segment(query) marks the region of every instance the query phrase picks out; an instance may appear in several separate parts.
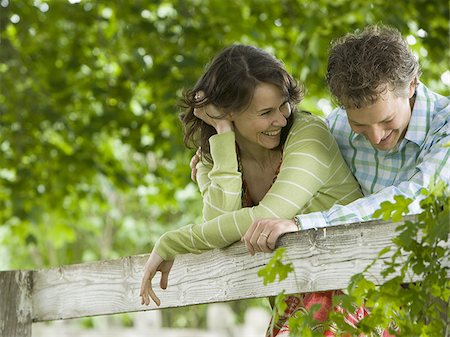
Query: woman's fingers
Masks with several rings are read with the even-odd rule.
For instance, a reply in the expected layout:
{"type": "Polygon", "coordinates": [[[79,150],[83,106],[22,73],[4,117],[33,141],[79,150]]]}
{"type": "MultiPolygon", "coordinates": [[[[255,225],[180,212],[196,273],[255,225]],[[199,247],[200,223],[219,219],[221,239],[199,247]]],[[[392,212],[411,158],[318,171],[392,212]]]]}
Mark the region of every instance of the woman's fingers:
{"type": "Polygon", "coordinates": [[[255,251],[252,244],[251,245],[250,241],[246,240],[244,236],[244,240],[243,240],[249,253],[253,256],[255,253],[255,251]]]}
{"type": "Polygon", "coordinates": [[[262,252],[270,252],[274,249],[271,248],[271,240],[272,242],[271,236],[273,236],[272,231],[269,235],[263,238],[261,235],[259,239],[258,240],[258,244],[261,249],[262,252]]]}
{"type": "Polygon", "coordinates": [[[158,297],[156,295],[154,291],[151,286],[150,282],[146,285],[144,290],[142,291],[141,292],[141,304],[144,305],[144,304],[148,306],[151,302],[152,299],[156,304],[158,306],[160,305],[160,301],[158,297]]]}
{"type": "Polygon", "coordinates": [[[267,234],[263,231],[261,231],[261,232],[256,239],[256,246],[255,251],[260,252],[271,252],[272,250],[269,246],[270,242],[269,241],[272,234],[270,233],[267,234]]]}
{"type": "Polygon", "coordinates": [[[166,289],[168,284],[168,280],[169,274],[174,262],[173,260],[168,260],[170,261],[165,261],[161,263],[160,267],[161,275],[160,286],[162,289],[166,289]]]}
{"type": "Polygon", "coordinates": [[[159,299],[154,292],[152,288],[151,282],[153,278],[155,273],[151,273],[150,270],[146,270],[141,282],[140,297],[141,295],[141,304],[149,305],[150,303],[150,298],[154,300],[156,304],[157,303],[160,303],[159,299]]]}
{"type": "Polygon", "coordinates": [[[160,300],[156,295],[152,288],[150,286],[149,290],[149,294],[150,296],[157,306],[160,306],[160,300]]]}
{"type": "Polygon", "coordinates": [[[272,232],[271,228],[265,226],[264,220],[258,220],[254,221],[244,236],[243,239],[250,254],[253,255],[257,252],[271,252],[274,246],[273,242],[277,241],[272,232]]]}
{"type": "Polygon", "coordinates": [[[198,102],[204,99],[205,94],[204,93],[202,90],[200,90],[195,93],[195,98],[197,102],[198,102]]]}
{"type": "Polygon", "coordinates": [[[257,252],[272,252],[276,247],[276,242],[281,235],[288,232],[296,232],[296,225],[292,220],[278,219],[262,219],[254,221],[241,240],[245,243],[250,254],[253,255],[257,252]]]}
{"type": "Polygon", "coordinates": [[[160,283],[161,290],[162,289],[167,289],[168,281],[169,272],[162,272],[160,283]]]}
{"type": "Polygon", "coordinates": [[[196,108],[195,107],[193,112],[196,117],[202,120],[216,129],[217,133],[222,133],[234,130],[233,129],[233,124],[228,115],[212,104],[207,104],[207,105],[196,108]]]}
{"type": "Polygon", "coordinates": [[[173,261],[165,261],[154,251],[152,251],[145,265],[144,270],[144,274],[141,281],[140,295],[141,297],[141,304],[149,305],[152,299],[159,307],[160,303],[159,297],[157,297],[152,287],[152,280],[158,270],[163,273],[162,278],[160,284],[162,286],[164,285],[163,289],[167,288],[168,277],[173,261]]]}

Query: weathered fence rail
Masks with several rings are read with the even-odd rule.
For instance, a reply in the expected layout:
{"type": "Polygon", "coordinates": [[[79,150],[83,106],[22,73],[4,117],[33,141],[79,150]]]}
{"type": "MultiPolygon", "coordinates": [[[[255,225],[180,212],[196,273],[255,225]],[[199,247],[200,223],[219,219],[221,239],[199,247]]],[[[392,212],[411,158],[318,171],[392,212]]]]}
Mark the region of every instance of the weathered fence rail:
{"type": "MultiPolygon", "coordinates": [[[[131,256],[116,260],[93,262],[32,271],[0,271],[0,337],[30,337],[32,323],[45,321],[176,307],[276,295],[284,288],[287,293],[320,291],[345,288],[352,275],[363,270],[377,255],[382,248],[394,245],[391,240],[395,235],[395,227],[400,224],[380,221],[372,221],[363,223],[338,226],[326,229],[312,230],[288,234],[281,238],[279,245],[286,247],[287,259],[292,262],[295,270],[285,281],[264,286],[256,271],[266,264],[272,255],[261,253],[251,257],[242,243],[236,243],[225,249],[215,250],[198,255],[188,254],[177,257],[170,274],[168,290],[159,290],[159,276],[154,281],[154,286],[161,299],[161,306],[141,306],[139,296],[140,280],[147,255],[131,256]]],[[[372,267],[371,274],[375,282],[381,283],[382,258],[372,267]]]]}

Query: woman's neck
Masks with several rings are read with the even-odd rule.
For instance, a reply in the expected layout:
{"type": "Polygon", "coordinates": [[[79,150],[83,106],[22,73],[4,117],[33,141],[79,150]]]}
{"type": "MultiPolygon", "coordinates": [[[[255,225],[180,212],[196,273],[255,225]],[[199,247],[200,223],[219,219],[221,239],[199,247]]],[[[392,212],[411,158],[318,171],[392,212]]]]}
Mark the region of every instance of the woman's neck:
{"type": "Polygon", "coordinates": [[[277,175],[282,158],[282,152],[280,147],[273,150],[262,148],[257,151],[243,147],[245,148],[240,148],[239,153],[241,167],[240,167],[243,178],[246,184],[246,198],[252,199],[252,205],[258,205],[267,193],[277,175]]]}
{"type": "Polygon", "coordinates": [[[275,149],[267,149],[260,147],[259,148],[253,147],[239,146],[238,144],[239,148],[240,158],[242,162],[252,162],[263,168],[268,166],[272,167],[274,163],[279,163],[281,159],[281,155],[282,153],[279,147],[275,149]]]}

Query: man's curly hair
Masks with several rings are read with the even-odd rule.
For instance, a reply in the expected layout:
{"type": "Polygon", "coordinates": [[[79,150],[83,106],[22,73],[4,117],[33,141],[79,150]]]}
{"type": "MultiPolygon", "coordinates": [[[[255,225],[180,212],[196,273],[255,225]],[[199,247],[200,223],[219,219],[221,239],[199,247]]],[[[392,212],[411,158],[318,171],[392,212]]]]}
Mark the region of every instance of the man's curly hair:
{"type": "Polygon", "coordinates": [[[332,43],[329,55],[327,73],[326,77],[330,91],[339,104],[347,108],[362,108],[373,104],[386,90],[391,90],[399,97],[407,95],[410,84],[413,80],[417,84],[420,73],[419,63],[398,30],[384,25],[367,26],[364,30],[348,34],[332,43]]]}

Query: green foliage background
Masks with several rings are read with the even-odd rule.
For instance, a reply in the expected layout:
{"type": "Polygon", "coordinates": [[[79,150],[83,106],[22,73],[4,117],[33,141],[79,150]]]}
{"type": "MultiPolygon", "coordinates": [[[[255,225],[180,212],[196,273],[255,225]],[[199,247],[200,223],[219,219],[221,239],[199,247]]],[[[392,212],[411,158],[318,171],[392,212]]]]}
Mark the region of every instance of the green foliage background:
{"type": "Polygon", "coordinates": [[[193,85],[206,64],[217,51],[232,43],[252,44],[268,50],[283,60],[290,71],[305,84],[308,93],[302,107],[320,115],[331,107],[324,79],[328,46],[332,39],[367,24],[382,23],[397,27],[408,38],[422,65],[424,83],[443,94],[450,94],[449,6],[446,0],[381,1],[347,0],[216,0],[132,1],[0,0],[0,269],[45,267],[91,260],[146,253],[162,232],[199,219],[201,204],[196,186],[191,183],[188,163],[192,153],[183,147],[177,105],[181,91],[193,85]]]}
{"type": "MultiPolygon", "coordinates": [[[[289,71],[306,85],[307,94],[302,107],[320,115],[332,107],[324,79],[328,46],[332,39],[367,24],[382,23],[393,25],[409,38],[423,68],[422,80],[432,88],[446,95],[450,94],[449,8],[446,0],[414,0],[410,1],[360,0],[197,0],[151,1],[0,0],[0,269],[46,267],[150,252],[153,242],[165,231],[200,219],[201,203],[196,186],[190,182],[189,161],[192,153],[183,147],[178,114],[177,101],[182,90],[193,85],[206,64],[217,51],[232,43],[252,44],[268,50],[284,61],[289,71]]],[[[200,307],[188,320],[202,324],[204,312],[200,307]]],[[[234,307],[241,308],[242,304],[235,302],[234,307]]]]}

